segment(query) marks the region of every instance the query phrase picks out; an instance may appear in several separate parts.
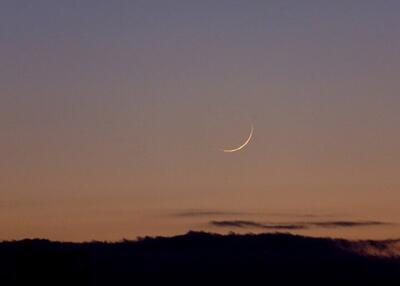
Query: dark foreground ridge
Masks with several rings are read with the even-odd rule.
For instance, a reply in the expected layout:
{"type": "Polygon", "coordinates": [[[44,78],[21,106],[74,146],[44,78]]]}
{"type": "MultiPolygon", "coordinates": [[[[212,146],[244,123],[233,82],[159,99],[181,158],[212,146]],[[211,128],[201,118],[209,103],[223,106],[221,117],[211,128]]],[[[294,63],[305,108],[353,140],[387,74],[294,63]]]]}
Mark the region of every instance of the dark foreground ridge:
{"type": "Polygon", "coordinates": [[[45,240],[26,240],[0,243],[0,285],[7,285],[400,285],[400,257],[379,257],[360,253],[359,249],[366,249],[365,244],[372,245],[378,249],[385,247],[382,242],[354,242],[342,240],[296,236],[288,234],[221,235],[199,232],[190,232],[184,235],[167,238],[161,237],[140,239],[136,241],[124,241],[116,243],[93,242],[87,243],[64,243],[45,240]]]}

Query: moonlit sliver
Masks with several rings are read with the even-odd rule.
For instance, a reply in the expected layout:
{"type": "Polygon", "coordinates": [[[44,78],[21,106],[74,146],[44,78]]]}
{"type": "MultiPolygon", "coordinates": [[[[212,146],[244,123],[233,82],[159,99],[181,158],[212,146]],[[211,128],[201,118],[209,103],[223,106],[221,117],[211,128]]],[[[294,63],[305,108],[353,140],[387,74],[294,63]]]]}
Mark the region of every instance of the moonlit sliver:
{"type": "Polygon", "coordinates": [[[247,145],[248,145],[251,140],[253,134],[254,128],[253,124],[252,126],[251,124],[251,129],[250,134],[246,141],[243,144],[236,148],[232,149],[224,149],[221,151],[228,153],[230,153],[238,151],[242,149],[247,145]]]}

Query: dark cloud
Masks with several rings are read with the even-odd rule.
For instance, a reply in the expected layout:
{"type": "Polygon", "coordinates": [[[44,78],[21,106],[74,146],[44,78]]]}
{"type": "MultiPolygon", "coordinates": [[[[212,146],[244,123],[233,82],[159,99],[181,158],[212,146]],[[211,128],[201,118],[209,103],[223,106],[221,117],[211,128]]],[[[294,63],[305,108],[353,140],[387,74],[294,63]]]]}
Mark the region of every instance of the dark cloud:
{"type": "Polygon", "coordinates": [[[288,230],[293,229],[291,230],[298,229],[304,229],[308,227],[306,225],[298,224],[271,224],[269,225],[264,225],[264,228],[277,229],[286,229],[288,230]]]}
{"type": "Polygon", "coordinates": [[[209,224],[214,226],[221,227],[247,228],[273,229],[284,229],[288,230],[303,229],[314,227],[321,228],[330,228],[347,227],[347,228],[354,227],[369,226],[384,225],[388,223],[376,221],[330,221],[308,222],[284,223],[262,223],[254,221],[244,220],[224,220],[220,221],[214,220],[209,222],[209,224]]]}
{"type": "Polygon", "coordinates": [[[388,223],[376,221],[325,221],[323,222],[313,222],[309,224],[311,224],[318,227],[330,228],[341,227],[349,227],[368,226],[383,225],[388,223]]]}
{"type": "Polygon", "coordinates": [[[222,227],[226,227],[247,228],[254,228],[273,229],[302,229],[307,227],[305,225],[297,224],[268,224],[260,223],[252,221],[237,220],[233,220],[231,221],[211,221],[210,224],[215,226],[222,227]]]}
{"type": "Polygon", "coordinates": [[[224,227],[236,227],[241,228],[254,227],[259,228],[263,227],[263,224],[251,221],[237,220],[233,220],[231,221],[211,221],[210,224],[215,226],[224,227]]]}

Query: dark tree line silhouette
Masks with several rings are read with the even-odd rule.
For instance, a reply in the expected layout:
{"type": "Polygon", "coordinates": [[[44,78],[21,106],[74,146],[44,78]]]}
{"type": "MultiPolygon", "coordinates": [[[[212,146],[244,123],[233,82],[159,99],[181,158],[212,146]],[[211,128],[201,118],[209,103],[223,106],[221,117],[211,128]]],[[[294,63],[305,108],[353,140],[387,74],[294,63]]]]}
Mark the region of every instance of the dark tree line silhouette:
{"type": "Polygon", "coordinates": [[[229,235],[220,235],[201,232],[190,232],[185,235],[170,237],[143,238],[136,241],[123,241],[116,243],[93,242],[87,243],[64,243],[45,240],[26,240],[0,243],[0,285],[219,285],[400,285],[400,259],[395,257],[380,257],[364,255],[351,250],[352,241],[304,237],[287,234],[229,235]]]}

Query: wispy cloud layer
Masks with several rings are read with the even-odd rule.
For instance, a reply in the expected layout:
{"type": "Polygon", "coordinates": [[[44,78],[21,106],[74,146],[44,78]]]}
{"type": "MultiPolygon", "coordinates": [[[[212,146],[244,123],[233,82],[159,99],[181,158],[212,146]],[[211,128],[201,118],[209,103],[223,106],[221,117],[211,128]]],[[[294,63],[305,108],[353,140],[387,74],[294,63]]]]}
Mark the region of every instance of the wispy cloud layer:
{"type": "Polygon", "coordinates": [[[367,226],[371,226],[384,225],[389,224],[385,222],[373,221],[324,221],[320,222],[313,222],[308,224],[313,225],[317,227],[331,228],[340,227],[350,227],[367,226]]]}
{"type": "Polygon", "coordinates": [[[210,224],[214,226],[221,227],[225,227],[246,228],[254,228],[273,229],[301,229],[305,228],[305,226],[298,224],[268,224],[260,223],[252,221],[236,220],[231,220],[229,221],[210,221],[210,224]]]}
{"type": "Polygon", "coordinates": [[[389,223],[374,221],[328,221],[306,222],[284,223],[263,223],[254,221],[244,220],[213,220],[208,223],[213,226],[222,227],[229,228],[227,227],[242,228],[249,228],[272,229],[284,229],[288,230],[301,229],[305,229],[313,227],[320,228],[335,228],[344,227],[348,228],[353,227],[372,226],[385,225],[389,223]]]}

